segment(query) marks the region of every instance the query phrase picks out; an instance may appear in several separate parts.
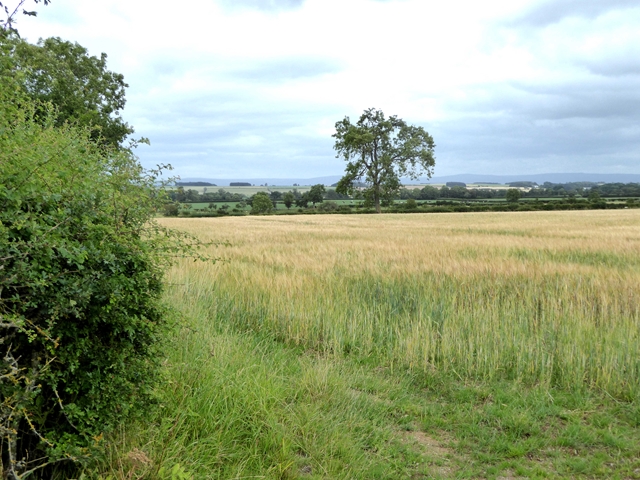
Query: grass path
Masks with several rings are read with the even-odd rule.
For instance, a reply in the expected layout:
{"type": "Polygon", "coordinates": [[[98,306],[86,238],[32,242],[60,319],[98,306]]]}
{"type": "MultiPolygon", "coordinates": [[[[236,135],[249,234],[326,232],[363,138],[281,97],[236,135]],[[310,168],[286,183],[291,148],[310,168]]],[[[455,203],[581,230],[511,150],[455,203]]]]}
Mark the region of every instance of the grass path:
{"type": "Polygon", "coordinates": [[[556,478],[640,478],[640,410],[636,404],[614,402],[602,395],[551,390],[522,386],[512,382],[478,383],[375,366],[370,359],[328,356],[286,345],[276,339],[221,331],[202,318],[183,330],[168,363],[169,386],[162,394],[162,407],[157,417],[143,427],[132,428],[114,449],[110,469],[115,478],[172,478],[156,474],[159,468],[180,466],[187,479],[231,479],[236,478],[299,479],[556,478]]]}

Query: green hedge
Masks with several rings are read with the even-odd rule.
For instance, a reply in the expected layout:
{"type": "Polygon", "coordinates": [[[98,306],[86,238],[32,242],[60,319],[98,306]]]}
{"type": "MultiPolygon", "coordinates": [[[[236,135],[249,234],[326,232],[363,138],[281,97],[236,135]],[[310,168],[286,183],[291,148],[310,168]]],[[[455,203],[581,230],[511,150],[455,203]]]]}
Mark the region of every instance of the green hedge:
{"type": "Polygon", "coordinates": [[[66,126],[58,128],[45,118],[34,119],[35,107],[18,95],[6,77],[0,84],[0,358],[0,398],[1,468],[6,478],[70,478],[67,470],[92,461],[102,451],[105,435],[124,419],[142,414],[152,399],[152,389],[158,375],[158,346],[165,327],[165,310],[160,301],[166,254],[180,249],[169,234],[154,226],[152,219],[163,200],[155,187],[156,178],[144,172],[130,151],[105,151],[90,140],[90,132],[66,126]]]}

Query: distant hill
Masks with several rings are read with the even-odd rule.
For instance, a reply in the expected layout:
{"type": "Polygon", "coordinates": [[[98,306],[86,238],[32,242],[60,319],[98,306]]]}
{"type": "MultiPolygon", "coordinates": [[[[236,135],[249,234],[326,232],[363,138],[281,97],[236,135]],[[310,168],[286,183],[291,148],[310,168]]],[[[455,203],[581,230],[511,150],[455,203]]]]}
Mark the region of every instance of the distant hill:
{"type": "Polygon", "coordinates": [[[248,183],[256,186],[263,185],[266,183],[270,186],[291,186],[295,184],[302,186],[309,186],[317,184],[330,185],[339,181],[341,177],[340,175],[331,176],[308,178],[243,178],[237,177],[225,179],[215,178],[185,178],[178,181],[181,183],[190,182],[205,182],[214,183],[221,187],[228,186],[232,183],[248,183]]]}
{"type": "Polygon", "coordinates": [[[193,186],[217,186],[216,184],[204,181],[198,181],[186,182],[180,181],[175,183],[178,186],[186,187],[193,186]]]}
{"type": "Polygon", "coordinates": [[[445,184],[453,181],[469,183],[497,183],[504,184],[514,182],[535,182],[539,184],[546,182],[557,183],[580,182],[629,183],[640,183],[640,174],[611,174],[589,173],[549,173],[545,174],[521,175],[494,175],[472,174],[463,174],[447,176],[433,177],[429,179],[424,178],[420,179],[420,183],[430,183],[445,184]]]}
{"type": "MultiPolygon", "coordinates": [[[[403,183],[408,184],[424,183],[439,184],[445,184],[449,182],[462,182],[467,184],[480,183],[487,183],[502,184],[525,181],[541,184],[545,182],[557,183],[582,182],[627,183],[640,183],[640,174],[612,174],[590,173],[549,173],[545,174],[521,175],[495,175],[473,174],[462,174],[446,176],[437,176],[430,179],[424,178],[417,180],[404,179],[403,183]]],[[[302,186],[308,186],[316,184],[331,185],[336,183],[341,179],[340,175],[306,178],[293,177],[289,178],[230,178],[226,179],[214,178],[189,178],[181,179],[179,183],[205,182],[214,184],[221,187],[228,186],[233,182],[245,182],[255,186],[267,184],[271,186],[291,186],[295,184],[302,186]]]]}

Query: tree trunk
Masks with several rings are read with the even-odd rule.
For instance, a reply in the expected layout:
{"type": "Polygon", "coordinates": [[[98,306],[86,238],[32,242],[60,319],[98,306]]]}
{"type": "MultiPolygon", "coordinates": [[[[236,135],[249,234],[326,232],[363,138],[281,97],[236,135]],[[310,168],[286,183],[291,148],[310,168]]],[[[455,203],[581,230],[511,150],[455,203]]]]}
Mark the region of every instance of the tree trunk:
{"type": "Polygon", "coordinates": [[[377,213],[379,214],[381,213],[380,198],[380,186],[378,183],[374,183],[374,205],[377,213]]]}

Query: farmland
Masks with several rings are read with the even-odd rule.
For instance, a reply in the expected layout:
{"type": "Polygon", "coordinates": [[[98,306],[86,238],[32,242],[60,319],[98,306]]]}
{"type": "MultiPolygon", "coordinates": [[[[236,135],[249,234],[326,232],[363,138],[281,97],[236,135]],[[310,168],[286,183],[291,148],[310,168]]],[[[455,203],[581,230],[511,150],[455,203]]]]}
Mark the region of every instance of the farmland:
{"type": "MultiPolygon", "coordinates": [[[[589,184],[573,183],[556,185],[548,183],[534,187],[511,187],[507,185],[477,185],[466,186],[460,185],[410,185],[395,192],[393,199],[380,205],[386,213],[410,212],[433,213],[453,212],[571,210],[638,208],[640,192],[637,184],[589,184]]],[[[351,196],[339,193],[335,190],[318,184],[312,187],[277,187],[271,186],[217,188],[215,186],[171,189],[163,212],[164,216],[201,217],[238,216],[253,213],[307,214],[324,213],[367,213],[372,211],[373,204],[365,200],[361,190],[353,191],[351,196]],[[268,195],[273,205],[271,212],[266,212],[264,203],[260,210],[253,211],[253,197],[259,193],[268,195]],[[310,196],[313,189],[323,194],[314,193],[314,200],[310,196]]]]}
{"type": "Polygon", "coordinates": [[[160,393],[162,409],[156,421],[128,428],[112,446],[111,475],[140,475],[172,467],[196,478],[640,478],[640,210],[607,211],[355,216],[285,216],[161,219],[165,226],[190,232],[206,242],[227,242],[227,246],[211,247],[210,253],[222,259],[214,264],[181,260],[170,273],[167,300],[180,311],[179,332],[168,347],[166,363],[170,388],[160,393]],[[144,460],[131,460],[131,451],[144,460]]]}

